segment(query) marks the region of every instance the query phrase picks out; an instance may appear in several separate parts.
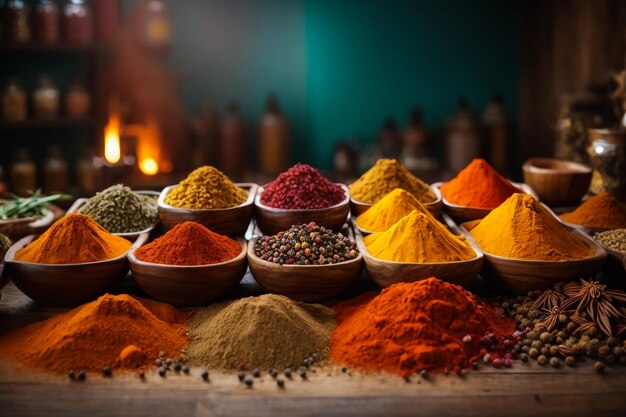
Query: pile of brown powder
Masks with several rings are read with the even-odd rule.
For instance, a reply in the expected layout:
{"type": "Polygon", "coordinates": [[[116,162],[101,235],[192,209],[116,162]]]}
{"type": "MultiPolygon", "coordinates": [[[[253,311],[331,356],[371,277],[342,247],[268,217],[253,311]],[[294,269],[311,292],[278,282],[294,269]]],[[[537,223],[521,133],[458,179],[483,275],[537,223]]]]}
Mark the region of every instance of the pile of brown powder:
{"type": "Polygon", "coordinates": [[[187,353],[189,364],[230,369],[235,369],[242,365],[252,368],[277,368],[296,367],[307,357],[314,353],[318,354],[321,360],[328,359],[331,333],[335,327],[334,311],[330,308],[317,304],[309,304],[293,301],[286,297],[272,294],[257,296],[215,304],[198,311],[187,323],[191,340],[187,353]]]}

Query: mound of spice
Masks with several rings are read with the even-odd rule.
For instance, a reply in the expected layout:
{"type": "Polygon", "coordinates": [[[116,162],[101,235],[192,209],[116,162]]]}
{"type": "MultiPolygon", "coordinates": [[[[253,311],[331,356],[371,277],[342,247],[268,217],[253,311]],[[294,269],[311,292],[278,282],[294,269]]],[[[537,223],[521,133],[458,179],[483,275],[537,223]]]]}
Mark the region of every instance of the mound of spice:
{"type": "Polygon", "coordinates": [[[569,223],[598,228],[611,229],[626,228],[626,205],[610,194],[605,192],[591,197],[582,204],[574,211],[561,215],[561,219],[569,223]]]}
{"type": "Polygon", "coordinates": [[[347,261],[357,258],[359,254],[355,243],[340,233],[336,233],[313,223],[292,226],[289,230],[281,232],[273,236],[263,236],[258,239],[254,248],[255,255],[263,260],[279,264],[310,265],[321,265],[338,263],[347,261]]]}
{"type": "Polygon", "coordinates": [[[592,255],[594,249],[584,239],[572,232],[531,196],[524,194],[513,194],[506,202],[492,211],[476,226],[469,232],[485,252],[499,256],[516,259],[555,261],[571,260],[584,258],[592,255]]]}
{"type": "Polygon", "coordinates": [[[322,305],[297,302],[281,295],[267,294],[256,297],[251,297],[215,304],[196,312],[187,324],[191,340],[187,352],[188,364],[233,369],[241,367],[254,368],[281,368],[297,366],[314,352],[323,360],[328,357],[328,349],[331,333],[335,326],[334,311],[322,305]]]}
{"type": "Polygon", "coordinates": [[[610,249],[614,250],[619,252],[626,253],[626,229],[615,229],[613,230],[607,231],[595,234],[594,239],[610,249]]]}
{"type": "Polygon", "coordinates": [[[57,373],[63,373],[73,369],[100,371],[105,367],[134,368],[150,364],[161,350],[176,356],[188,342],[184,326],[189,314],[179,312],[171,306],[154,301],[137,299],[127,295],[111,295],[107,294],[94,301],[67,312],[17,330],[0,338],[0,356],[14,360],[27,366],[57,373]]]}
{"type": "Polygon", "coordinates": [[[394,159],[379,159],[373,167],[362,175],[357,181],[350,185],[350,192],[352,197],[357,201],[369,204],[375,203],[397,187],[405,190],[417,199],[424,204],[431,203],[437,199],[436,194],[430,189],[429,185],[413,175],[410,171],[400,164],[394,159]]]}
{"type": "Polygon", "coordinates": [[[81,263],[101,261],[117,257],[124,254],[130,247],[131,243],[125,239],[110,233],[88,216],[81,214],[68,214],[52,225],[47,231],[34,241],[18,251],[15,256],[16,260],[33,263],[48,264],[60,264],[81,263]]]}
{"type": "Polygon", "coordinates": [[[119,233],[138,232],[146,229],[154,225],[158,219],[158,211],[156,199],[152,197],[143,195],[136,194],[128,187],[119,184],[110,187],[98,193],[92,198],[78,212],[87,215],[93,219],[111,233],[119,233]]]}
{"type": "Polygon", "coordinates": [[[514,186],[506,179],[500,175],[483,159],[474,159],[468,166],[459,172],[455,178],[442,185],[440,189],[443,197],[449,202],[456,205],[475,208],[490,209],[496,208],[513,194],[523,192],[514,186]]]}
{"type": "Polygon", "coordinates": [[[438,372],[449,370],[458,372],[469,367],[490,349],[494,348],[514,332],[515,324],[513,320],[498,316],[493,308],[478,301],[474,295],[459,286],[441,281],[435,278],[429,278],[418,282],[395,284],[376,295],[370,293],[335,305],[337,327],[331,337],[331,360],[366,370],[383,370],[407,376],[422,370],[438,372]]]}
{"type": "Polygon", "coordinates": [[[330,181],[324,177],[314,168],[306,164],[299,163],[280,174],[272,183],[265,187],[260,199],[262,204],[270,207],[284,209],[317,209],[326,208],[340,203],[345,197],[345,192],[342,187],[330,181]]]}
{"type": "Polygon", "coordinates": [[[178,184],[165,198],[165,202],[170,205],[176,207],[190,209],[205,209],[226,208],[238,206],[245,202],[248,196],[247,192],[243,189],[235,185],[226,175],[216,168],[211,166],[203,166],[195,170],[185,179],[178,184]]]}
{"type": "Polygon", "coordinates": [[[135,257],[140,260],[146,262],[170,265],[203,265],[219,263],[235,258],[241,253],[242,248],[240,243],[225,236],[215,233],[195,222],[185,222],[175,226],[164,235],[156,239],[152,242],[135,250],[135,257]]]}
{"type": "Polygon", "coordinates": [[[426,215],[432,215],[417,199],[403,189],[396,188],[385,196],[356,218],[355,223],[362,229],[372,232],[382,232],[387,230],[402,218],[415,210],[426,215]]]}
{"type": "Polygon", "coordinates": [[[364,238],[364,242],[371,256],[383,260],[399,262],[427,263],[432,262],[451,262],[475,258],[476,254],[464,237],[454,235],[443,225],[430,215],[421,213],[416,210],[401,219],[388,230],[383,232],[374,233],[364,238]]]}

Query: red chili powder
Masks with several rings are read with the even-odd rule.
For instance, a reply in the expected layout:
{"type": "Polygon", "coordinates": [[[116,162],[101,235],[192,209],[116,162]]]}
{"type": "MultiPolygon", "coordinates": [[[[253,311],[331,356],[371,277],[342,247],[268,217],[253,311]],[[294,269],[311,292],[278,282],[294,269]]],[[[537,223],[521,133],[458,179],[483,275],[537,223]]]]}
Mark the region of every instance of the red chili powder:
{"type": "Polygon", "coordinates": [[[317,209],[329,207],[339,203],[345,198],[345,193],[342,187],[330,181],[324,177],[314,168],[306,164],[299,163],[282,173],[271,183],[265,188],[261,196],[261,203],[269,207],[285,209],[317,209]]]}
{"type": "Polygon", "coordinates": [[[459,172],[455,178],[440,187],[441,194],[447,201],[453,204],[468,207],[488,209],[493,209],[497,207],[510,197],[513,193],[524,193],[513,185],[506,179],[500,175],[483,159],[474,159],[469,165],[459,172]]]}
{"type": "Polygon", "coordinates": [[[485,351],[485,335],[492,332],[496,341],[511,335],[516,325],[510,318],[498,317],[493,308],[477,300],[475,296],[461,287],[433,278],[412,283],[400,283],[383,290],[380,294],[369,293],[335,305],[337,325],[331,339],[331,357],[334,361],[365,370],[383,370],[407,376],[424,369],[436,372],[465,369],[471,366],[485,351]]]}

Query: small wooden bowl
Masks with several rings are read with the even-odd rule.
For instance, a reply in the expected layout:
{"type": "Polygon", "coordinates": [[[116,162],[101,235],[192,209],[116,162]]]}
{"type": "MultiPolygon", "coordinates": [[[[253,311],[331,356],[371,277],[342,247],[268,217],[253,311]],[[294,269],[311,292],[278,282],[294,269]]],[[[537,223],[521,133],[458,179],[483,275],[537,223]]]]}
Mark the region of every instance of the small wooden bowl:
{"type": "Polygon", "coordinates": [[[168,265],[145,262],[136,258],[135,252],[138,247],[129,252],[128,257],[132,273],[139,286],[147,293],[156,299],[181,307],[205,305],[224,296],[235,289],[245,274],[247,267],[247,243],[242,237],[236,240],[241,244],[242,250],[238,256],[225,262],[207,265],[187,266],[168,265]]]}
{"type": "MultiPolygon", "coordinates": [[[[114,258],[102,261],[71,264],[45,264],[31,263],[15,260],[15,253],[31,242],[36,236],[30,235],[15,243],[9,250],[5,256],[5,273],[9,279],[12,279],[16,286],[30,298],[43,304],[57,306],[74,306],[94,299],[110,290],[125,277],[129,269],[126,253],[114,258]]],[[[128,251],[140,246],[149,238],[147,233],[138,238],[128,251]]]]}
{"type": "Polygon", "coordinates": [[[203,225],[212,231],[220,234],[232,236],[243,236],[247,229],[253,216],[255,195],[257,194],[258,185],[251,183],[237,183],[236,185],[248,192],[248,197],[245,202],[238,206],[229,208],[213,209],[187,209],[174,207],[165,203],[165,198],[176,185],[169,186],[164,189],[158,199],[158,207],[160,219],[167,229],[170,229],[176,225],[188,221],[193,221],[203,225]]]}
{"type": "MultiPolygon", "coordinates": [[[[64,215],[64,211],[55,205],[50,205],[43,216],[38,216],[23,218],[0,220],[0,232],[15,241],[32,234],[41,234],[46,230],[57,220],[64,215]]],[[[0,200],[0,203],[7,201],[5,200],[0,200]]]]}
{"type": "Polygon", "coordinates": [[[318,302],[333,298],[349,288],[359,278],[362,268],[362,254],[353,260],[336,264],[324,265],[279,265],[261,259],[255,255],[254,250],[257,238],[253,238],[248,244],[248,261],[252,275],[263,288],[269,292],[286,296],[297,301],[310,302],[318,302]]]}
{"type": "Polygon", "coordinates": [[[257,225],[264,234],[272,235],[288,229],[293,225],[314,222],[319,225],[336,231],[340,230],[346,222],[348,217],[350,196],[348,187],[343,184],[336,184],[343,188],[345,195],[344,199],[340,203],[326,208],[318,209],[280,209],[267,206],[261,203],[261,198],[265,188],[261,186],[255,200],[257,225]]]}
{"type": "Polygon", "coordinates": [[[524,180],[539,196],[542,201],[552,206],[564,206],[577,204],[588,191],[592,177],[592,169],[588,166],[568,161],[548,158],[530,158],[523,164],[524,180]]]}
{"type": "MultiPolygon", "coordinates": [[[[149,233],[158,225],[159,220],[158,217],[153,225],[141,231],[137,232],[113,233],[112,234],[122,237],[132,242],[136,241],[139,236],[145,233],[149,233]]],[[[72,205],[68,210],[67,213],[78,213],[83,206],[89,202],[89,198],[78,198],[72,205]]],[[[133,191],[137,194],[146,196],[150,196],[159,197],[160,193],[152,191],[146,191],[140,190],[138,191],[133,191]]]]}
{"type": "MultiPolygon", "coordinates": [[[[457,223],[467,222],[473,220],[482,219],[492,211],[492,209],[488,209],[469,207],[452,204],[442,197],[443,204],[445,212],[457,223]]],[[[534,198],[539,201],[539,198],[532,188],[523,183],[517,183],[511,182],[511,184],[521,190],[525,193],[530,195],[534,198]]],[[[445,183],[441,182],[433,184],[433,188],[439,189],[445,183]]]]}
{"type": "Polygon", "coordinates": [[[370,255],[364,243],[362,234],[357,234],[357,245],[363,256],[367,273],[375,283],[384,288],[400,282],[414,282],[431,277],[435,277],[456,284],[464,286],[469,284],[479,275],[483,262],[483,254],[476,242],[467,233],[463,233],[456,225],[449,216],[443,214],[443,220],[450,230],[457,235],[464,235],[476,254],[474,258],[467,260],[451,262],[426,263],[397,262],[378,259],[370,255]]]}
{"type": "MultiPolygon", "coordinates": [[[[483,251],[485,259],[481,275],[497,287],[506,291],[517,294],[524,294],[532,290],[548,288],[559,282],[575,280],[581,277],[588,277],[596,275],[602,269],[607,257],[606,252],[593,239],[576,229],[570,229],[572,233],[577,235],[588,242],[593,249],[593,255],[583,259],[564,261],[547,261],[512,259],[487,253],[483,251]]],[[[461,225],[461,229],[467,233],[478,224],[480,220],[475,220],[461,225]]]]}
{"type": "MultiPolygon", "coordinates": [[[[437,197],[435,201],[425,204],[424,205],[434,217],[440,219],[443,207],[441,191],[431,185],[430,187],[437,197]]],[[[351,197],[351,211],[354,217],[356,217],[368,210],[373,204],[361,202],[351,197]]]]}

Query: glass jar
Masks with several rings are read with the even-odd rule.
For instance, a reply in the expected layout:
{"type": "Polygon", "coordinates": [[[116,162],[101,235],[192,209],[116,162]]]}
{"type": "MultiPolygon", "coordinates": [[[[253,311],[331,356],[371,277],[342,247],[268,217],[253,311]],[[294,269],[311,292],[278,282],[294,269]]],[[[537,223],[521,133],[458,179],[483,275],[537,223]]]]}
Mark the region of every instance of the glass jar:
{"type": "Polygon", "coordinates": [[[2,95],[2,114],[3,120],[13,122],[20,122],[26,120],[27,116],[27,97],[26,93],[15,79],[10,79],[8,82],[2,95]]]}
{"type": "Polygon", "coordinates": [[[35,39],[40,42],[47,43],[53,43],[58,42],[60,36],[59,25],[59,8],[52,0],[40,0],[35,7],[34,20],[34,25],[35,39]]]}
{"type": "Polygon", "coordinates": [[[63,192],[67,191],[68,181],[68,168],[67,163],[63,156],[61,149],[57,144],[48,148],[48,156],[44,162],[43,167],[43,177],[44,193],[63,192]]]}
{"type": "Polygon", "coordinates": [[[63,7],[63,17],[64,37],[66,42],[83,44],[92,42],[93,36],[93,19],[91,9],[86,5],[84,0],[71,0],[68,4],[63,7]]]}
{"type": "Polygon", "coordinates": [[[40,118],[49,119],[57,117],[59,109],[59,91],[54,85],[49,77],[45,75],[41,75],[39,81],[39,86],[33,93],[33,108],[35,116],[40,118]]]}
{"type": "Polygon", "coordinates": [[[22,0],[8,0],[3,11],[2,27],[3,31],[3,41],[24,43],[31,41],[31,30],[29,18],[30,7],[22,0]]]}
{"type": "Polygon", "coordinates": [[[622,129],[589,129],[589,142],[588,151],[594,172],[591,189],[595,192],[606,191],[620,199],[626,202],[626,130],[622,129]]]}
{"type": "Polygon", "coordinates": [[[81,83],[75,80],[71,85],[65,97],[65,106],[68,117],[75,118],[82,118],[87,117],[90,109],[90,98],[89,94],[81,83]]]}
{"type": "Polygon", "coordinates": [[[11,166],[10,178],[11,182],[11,188],[13,193],[19,196],[30,196],[36,189],[37,184],[36,181],[36,166],[32,160],[29,152],[24,148],[19,148],[16,152],[15,158],[11,166]]]}

